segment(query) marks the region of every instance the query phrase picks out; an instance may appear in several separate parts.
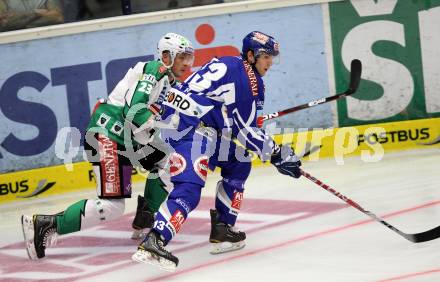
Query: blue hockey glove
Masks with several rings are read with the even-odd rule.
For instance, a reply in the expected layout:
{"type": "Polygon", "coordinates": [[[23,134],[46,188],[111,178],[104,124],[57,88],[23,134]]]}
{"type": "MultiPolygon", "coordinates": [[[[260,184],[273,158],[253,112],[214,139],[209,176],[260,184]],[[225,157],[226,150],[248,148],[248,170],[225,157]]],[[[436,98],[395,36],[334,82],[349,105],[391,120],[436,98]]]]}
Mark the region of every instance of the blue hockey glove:
{"type": "Polygon", "coordinates": [[[301,175],[300,167],[301,163],[300,159],[295,155],[293,150],[288,146],[279,146],[275,153],[271,157],[271,162],[277,169],[281,174],[287,175],[291,176],[298,179],[301,175]]]}

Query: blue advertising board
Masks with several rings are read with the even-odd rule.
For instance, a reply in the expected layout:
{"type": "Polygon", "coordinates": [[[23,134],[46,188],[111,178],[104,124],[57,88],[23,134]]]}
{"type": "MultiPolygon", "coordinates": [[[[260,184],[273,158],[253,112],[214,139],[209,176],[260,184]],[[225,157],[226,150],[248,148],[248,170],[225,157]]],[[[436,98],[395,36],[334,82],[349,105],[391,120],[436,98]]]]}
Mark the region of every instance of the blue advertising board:
{"type": "MultiPolygon", "coordinates": [[[[65,127],[74,127],[83,132],[87,124],[92,109],[98,97],[106,97],[129,67],[140,61],[153,59],[158,39],[167,32],[176,32],[188,37],[196,48],[196,64],[193,71],[212,56],[239,55],[241,46],[241,40],[249,31],[258,30],[272,35],[280,41],[281,51],[280,60],[264,78],[266,86],[265,114],[329,95],[328,79],[321,5],[307,5],[277,9],[212,16],[90,32],[0,45],[0,142],[0,172],[13,171],[53,165],[63,163],[55,154],[55,145],[58,132],[65,127]]],[[[329,105],[323,105],[314,109],[289,115],[277,122],[278,127],[332,127],[332,112],[329,105]]],[[[83,160],[81,150],[73,160],[83,160]]]]}

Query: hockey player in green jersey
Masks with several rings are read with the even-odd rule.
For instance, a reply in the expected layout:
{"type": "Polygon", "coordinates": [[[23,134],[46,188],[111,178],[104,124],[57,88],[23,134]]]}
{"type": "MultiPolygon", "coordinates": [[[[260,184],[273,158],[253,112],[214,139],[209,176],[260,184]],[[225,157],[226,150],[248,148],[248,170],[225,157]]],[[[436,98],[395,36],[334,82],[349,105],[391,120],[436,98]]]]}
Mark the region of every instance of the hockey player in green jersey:
{"type": "Polygon", "coordinates": [[[176,77],[180,77],[194,62],[194,50],[189,40],[178,34],[168,33],[159,40],[157,49],[158,61],[140,62],[128,70],[123,79],[119,82],[106,100],[101,99],[96,106],[86,131],[84,146],[88,161],[92,164],[97,184],[97,198],[81,200],[69,206],[66,210],[54,215],[35,214],[31,216],[23,215],[21,221],[27,251],[30,258],[35,260],[45,257],[45,250],[56,236],[70,233],[94,226],[102,222],[120,217],[125,212],[125,198],[131,197],[131,173],[134,165],[150,171],[145,188],[144,197],[139,196],[137,211],[132,225],[135,230],[132,237],[136,238],[141,236],[143,228],[151,227],[154,213],[166,197],[172,186],[166,169],[168,148],[155,133],[155,122],[165,95],[170,87],[176,83],[176,77]]]}

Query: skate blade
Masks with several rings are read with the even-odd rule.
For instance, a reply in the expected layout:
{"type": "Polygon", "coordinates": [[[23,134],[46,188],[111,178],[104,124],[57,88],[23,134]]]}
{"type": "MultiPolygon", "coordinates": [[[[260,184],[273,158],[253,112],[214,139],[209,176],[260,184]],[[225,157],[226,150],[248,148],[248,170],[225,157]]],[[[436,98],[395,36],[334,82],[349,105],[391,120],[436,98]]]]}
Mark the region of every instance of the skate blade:
{"type": "Polygon", "coordinates": [[[210,254],[219,254],[234,251],[239,250],[245,247],[245,242],[243,241],[239,241],[241,242],[237,242],[233,243],[231,242],[211,243],[211,249],[210,254]]]}
{"type": "Polygon", "coordinates": [[[32,260],[38,260],[38,259],[35,248],[34,241],[34,228],[33,221],[32,217],[24,215],[22,215],[21,220],[23,235],[27,253],[29,258],[32,260]]]}
{"type": "Polygon", "coordinates": [[[145,238],[146,235],[149,231],[149,229],[133,229],[133,233],[132,234],[131,239],[136,240],[145,238]]]}
{"type": "Polygon", "coordinates": [[[175,271],[177,267],[175,263],[166,259],[157,256],[147,251],[139,250],[132,256],[132,260],[137,262],[150,264],[160,268],[161,269],[169,272],[173,272],[175,271]]]}

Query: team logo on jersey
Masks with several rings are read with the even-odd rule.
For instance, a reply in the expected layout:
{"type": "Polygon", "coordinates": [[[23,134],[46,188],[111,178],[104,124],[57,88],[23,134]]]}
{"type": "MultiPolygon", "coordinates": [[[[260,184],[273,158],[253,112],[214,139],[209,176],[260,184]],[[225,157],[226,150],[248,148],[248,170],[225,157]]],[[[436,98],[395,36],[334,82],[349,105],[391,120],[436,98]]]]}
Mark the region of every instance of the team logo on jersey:
{"type": "Polygon", "coordinates": [[[171,176],[175,176],[179,174],[185,170],[186,166],[186,162],[185,158],[181,155],[177,153],[173,153],[170,157],[169,161],[170,167],[170,174],[171,176]]]}
{"type": "Polygon", "coordinates": [[[243,192],[234,191],[233,198],[231,206],[233,209],[240,210],[243,198],[243,192]]]}
{"type": "Polygon", "coordinates": [[[170,219],[170,223],[173,228],[175,231],[175,233],[178,233],[181,227],[185,220],[185,219],[184,215],[178,208],[174,213],[172,217],[170,219]]]}
{"type": "Polygon", "coordinates": [[[204,181],[206,181],[208,170],[208,157],[206,156],[201,156],[195,161],[194,166],[194,170],[199,177],[204,181]]]}

